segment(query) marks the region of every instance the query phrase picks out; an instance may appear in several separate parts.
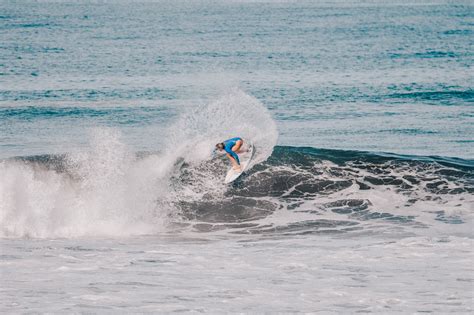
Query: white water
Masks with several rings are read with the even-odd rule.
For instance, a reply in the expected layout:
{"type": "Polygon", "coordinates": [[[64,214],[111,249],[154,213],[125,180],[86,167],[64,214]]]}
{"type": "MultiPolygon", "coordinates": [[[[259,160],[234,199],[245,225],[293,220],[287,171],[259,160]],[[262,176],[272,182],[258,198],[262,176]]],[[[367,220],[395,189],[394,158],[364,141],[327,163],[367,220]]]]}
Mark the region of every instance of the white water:
{"type": "Polygon", "coordinates": [[[2,240],[2,282],[0,311],[15,312],[33,312],[142,313],[195,312],[214,313],[261,313],[266,312],[345,313],[368,312],[379,313],[418,313],[422,312],[468,314],[472,311],[472,245],[472,239],[451,237],[413,237],[400,239],[365,237],[342,238],[325,236],[266,239],[257,236],[207,239],[202,236],[198,238],[162,236],[120,239],[40,240],[2,240]]]}
{"type": "Polygon", "coordinates": [[[42,169],[18,162],[4,161],[0,163],[0,191],[1,235],[9,237],[69,237],[106,235],[111,236],[121,236],[150,233],[159,231],[165,211],[157,207],[156,199],[165,192],[161,180],[166,178],[167,170],[162,167],[158,156],[153,156],[140,160],[135,159],[133,155],[120,140],[120,136],[115,130],[99,129],[91,133],[90,151],[72,153],[67,157],[68,173],[58,173],[52,170],[42,169]]]}

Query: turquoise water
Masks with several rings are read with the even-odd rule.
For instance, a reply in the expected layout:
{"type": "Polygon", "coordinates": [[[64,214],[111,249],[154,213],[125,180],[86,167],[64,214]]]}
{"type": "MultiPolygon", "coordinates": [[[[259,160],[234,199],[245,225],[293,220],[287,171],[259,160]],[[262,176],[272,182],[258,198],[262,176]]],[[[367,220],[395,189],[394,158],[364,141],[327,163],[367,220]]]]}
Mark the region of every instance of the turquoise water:
{"type": "Polygon", "coordinates": [[[1,5],[0,96],[0,151],[2,157],[67,152],[73,147],[85,145],[84,135],[88,128],[105,125],[123,131],[128,144],[140,150],[158,150],[160,136],[177,116],[202,103],[210,102],[236,86],[257,98],[270,110],[279,130],[279,144],[297,146],[393,152],[405,154],[434,155],[473,158],[473,80],[472,75],[473,11],[468,2],[453,5],[441,2],[392,3],[296,2],[273,2],[231,1],[220,3],[205,1],[192,2],[145,2],[89,3],[3,1],[1,5]]]}
{"type": "Polygon", "coordinates": [[[416,1],[142,1],[0,1],[0,311],[7,313],[168,313],[172,312],[239,313],[472,313],[474,194],[474,106],[473,76],[474,10],[470,2],[416,1]],[[230,162],[223,156],[210,154],[215,143],[236,136],[253,143],[256,149],[250,168],[230,186],[223,183],[230,162]]]}

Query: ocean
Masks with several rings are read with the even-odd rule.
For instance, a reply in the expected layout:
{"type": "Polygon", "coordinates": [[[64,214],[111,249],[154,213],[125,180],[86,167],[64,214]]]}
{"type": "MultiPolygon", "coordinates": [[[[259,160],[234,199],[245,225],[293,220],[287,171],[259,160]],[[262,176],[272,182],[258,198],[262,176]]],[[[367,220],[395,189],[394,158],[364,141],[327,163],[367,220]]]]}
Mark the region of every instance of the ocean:
{"type": "Polygon", "coordinates": [[[474,97],[473,82],[474,6],[468,1],[153,1],[39,1],[2,0],[0,6],[0,312],[4,313],[351,313],[469,313],[473,312],[474,250],[474,97]],[[213,155],[214,144],[238,136],[256,146],[251,167],[232,184],[223,184],[229,161],[224,155],[213,155]]]}

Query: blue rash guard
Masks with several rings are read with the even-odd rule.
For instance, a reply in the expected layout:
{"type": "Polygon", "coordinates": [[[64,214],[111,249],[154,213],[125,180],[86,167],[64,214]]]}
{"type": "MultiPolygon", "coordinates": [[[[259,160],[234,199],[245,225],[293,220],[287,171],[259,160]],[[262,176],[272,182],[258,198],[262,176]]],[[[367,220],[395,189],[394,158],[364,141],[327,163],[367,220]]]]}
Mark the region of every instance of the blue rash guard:
{"type": "Polygon", "coordinates": [[[240,164],[240,163],[238,155],[234,152],[233,153],[232,148],[236,143],[238,141],[243,139],[239,137],[235,137],[237,138],[232,138],[224,141],[224,150],[228,153],[235,159],[239,166],[240,164]]]}

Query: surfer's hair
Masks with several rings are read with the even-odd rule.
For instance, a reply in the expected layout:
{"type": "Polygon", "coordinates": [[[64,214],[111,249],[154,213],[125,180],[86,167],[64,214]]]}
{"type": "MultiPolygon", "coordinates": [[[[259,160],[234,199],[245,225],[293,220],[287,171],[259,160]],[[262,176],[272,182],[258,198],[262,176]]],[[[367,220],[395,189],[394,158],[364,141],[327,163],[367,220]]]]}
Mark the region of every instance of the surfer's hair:
{"type": "Polygon", "coordinates": [[[216,148],[221,149],[223,149],[225,147],[224,143],[220,142],[222,143],[217,143],[216,146],[216,148]]]}

